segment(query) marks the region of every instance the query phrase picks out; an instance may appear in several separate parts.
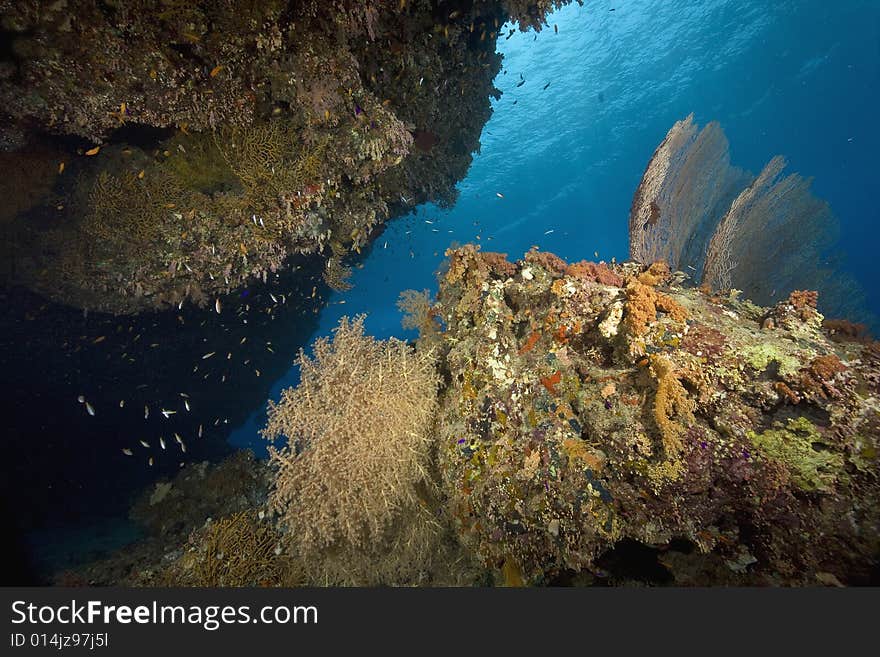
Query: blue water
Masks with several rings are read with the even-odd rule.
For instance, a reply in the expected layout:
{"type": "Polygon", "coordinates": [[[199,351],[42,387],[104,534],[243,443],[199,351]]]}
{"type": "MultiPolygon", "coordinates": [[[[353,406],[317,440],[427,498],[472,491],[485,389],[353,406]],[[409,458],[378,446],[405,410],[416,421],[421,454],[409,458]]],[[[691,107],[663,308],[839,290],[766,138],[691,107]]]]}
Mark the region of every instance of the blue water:
{"type": "MultiPolygon", "coordinates": [[[[485,250],[506,252],[517,258],[533,244],[569,259],[628,257],[627,222],[631,200],[648,160],[673,123],[693,112],[699,125],[718,119],[730,140],[732,163],[757,173],[774,154],[786,155],[790,170],[814,179],[814,193],[830,203],[841,224],[841,246],[848,256],[847,267],[867,291],[869,310],[880,316],[880,293],[877,289],[876,238],[880,213],[875,196],[880,135],[876,126],[880,88],[880,7],[878,0],[715,1],[623,0],[565,7],[550,17],[551,28],[539,33],[519,33],[499,43],[506,73],[499,74],[495,85],[504,92],[482,134],[482,148],[460,188],[460,199],[450,211],[427,205],[392,223],[353,276],[354,289],[331,297],[315,337],[329,333],[343,314],[368,313],[367,331],[378,337],[414,337],[401,329],[396,300],[402,289],[436,289],[435,273],[450,243],[480,242],[485,250]]],[[[257,432],[265,423],[265,409],[258,409],[232,436],[233,444],[264,449],[257,432]]],[[[272,387],[273,400],[283,388],[297,384],[298,373],[294,367],[272,387]]]]}

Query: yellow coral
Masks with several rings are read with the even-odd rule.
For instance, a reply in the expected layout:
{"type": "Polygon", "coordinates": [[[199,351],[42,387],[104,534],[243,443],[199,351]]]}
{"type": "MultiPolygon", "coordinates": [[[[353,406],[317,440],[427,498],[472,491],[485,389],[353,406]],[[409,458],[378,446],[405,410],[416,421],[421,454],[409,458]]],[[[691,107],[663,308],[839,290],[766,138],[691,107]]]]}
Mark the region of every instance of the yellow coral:
{"type": "Polygon", "coordinates": [[[97,239],[109,250],[124,251],[155,240],[161,233],[163,224],[175,210],[180,211],[191,199],[166,176],[156,173],[142,178],[130,171],[116,175],[103,170],[95,179],[88,196],[88,206],[82,225],[83,232],[97,239]]]}
{"type": "MultiPolygon", "coordinates": [[[[693,421],[694,402],[688,398],[687,392],[674,371],[672,363],[666,357],[655,354],[650,357],[650,370],[657,382],[654,404],[654,419],[660,432],[664,453],[667,461],[671,465],[677,462],[683,447],[682,438],[686,430],[686,424],[693,421]]],[[[678,471],[678,467],[673,467],[667,471],[671,473],[678,471]]]]}
{"type": "Polygon", "coordinates": [[[184,585],[208,587],[273,586],[296,586],[302,583],[301,569],[293,558],[285,554],[281,548],[281,537],[270,525],[259,520],[253,510],[234,514],[211,523],[202,531],[192,538],[193,549],[185,554],[169,568],[164,577],[169,585],[184,585]]]}

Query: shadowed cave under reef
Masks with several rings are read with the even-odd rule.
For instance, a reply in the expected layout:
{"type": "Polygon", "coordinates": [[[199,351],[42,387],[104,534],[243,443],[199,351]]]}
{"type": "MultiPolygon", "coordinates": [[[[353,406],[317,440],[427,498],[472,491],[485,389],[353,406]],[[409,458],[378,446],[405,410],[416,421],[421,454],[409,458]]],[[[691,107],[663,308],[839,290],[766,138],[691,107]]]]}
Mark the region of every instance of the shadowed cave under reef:
{"type": "Polygon", "coordinates": [[[0,186],[19,201],[3,208],[5,279],[68,305],[119,314],[193,303],[200,305],[278,270],[290,254],[321,253],[327,261],[326,279],[331,286],[345,290],[349,265],[388,220],[426,201],[452,204],[492,110],[488,99],[501,93],[492,85],[502,60],[495,47],[501,25],[512,19],[523,29],[543,27],[546,13],[564,2],[470,2],[384,1],[154,2],[117,3],[88,0],[50,4],[8,0],[0,9],[9,46],[0,55],[0,106],[6,119],[0,129],[0,186]]]}

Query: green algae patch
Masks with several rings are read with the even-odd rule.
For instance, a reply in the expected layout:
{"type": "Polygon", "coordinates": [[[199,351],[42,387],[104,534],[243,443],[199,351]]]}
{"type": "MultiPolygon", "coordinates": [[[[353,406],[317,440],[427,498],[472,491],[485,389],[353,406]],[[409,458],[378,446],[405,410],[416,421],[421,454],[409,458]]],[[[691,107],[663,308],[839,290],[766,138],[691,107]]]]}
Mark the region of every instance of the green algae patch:
{"type": "Polygon", "coordinates": [[[762,372],[773,362],[777,363],[780,376],[784,377],[795,374],[802,365],[798,359],[790,355],[783,352],[771,343],[762,343],[744,347],[741,352],[746,363],[758,372],[762,372]]]}
{"type": "Polygon", "coordinates": [[[805,491],[816,492],[831,492],[844,466],[842,455],[824,449],[828,444],[811,422],[803,417],[795,419],[789,419],[785,427],[777,423],[777,428],[768,430],[761,433],[749,432],[748,437],[755,446],[766,455],[782,462],[788,467],[794,484],[805,491]]]}

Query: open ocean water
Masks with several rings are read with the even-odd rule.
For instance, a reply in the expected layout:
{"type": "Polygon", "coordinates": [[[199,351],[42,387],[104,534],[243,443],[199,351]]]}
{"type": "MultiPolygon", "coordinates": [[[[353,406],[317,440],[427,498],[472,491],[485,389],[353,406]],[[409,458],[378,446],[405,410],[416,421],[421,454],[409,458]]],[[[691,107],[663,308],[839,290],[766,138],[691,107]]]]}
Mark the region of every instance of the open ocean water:
{"type": "MultiPolygon", "coordinates": [[[[730,141],[732,163],[757,173],[773,155],[785,155],[791,171],[813,178],[813,194],[828,201],[841,224],[840,243],[848,270],[865,288],[869,311],[880,316],[880,292],[877,288],[877,157],[880,141],[876,123],[880,92],[880,4],[875,0],[794,0],[769,3],[764,0],[605,0],[562,8],[550,17],[550,28],[498,39],[505,60],[495,85],[504,92],[482,134],[482,146],[451,210],[428,204],[389,224],[354,269],[351,291],[330,294],[326,307],[300,305],[268,321],[260,311],[269,306],[269,288],[255,284],[226,303],[222,319],[210,310],[188,313],[185,328],[171,312],[140,320],[103,318],[53,306],[35,323],[4,318],[3,360],[9,374],[5,397],[6,435],[0,456],[6,464],[2,498],[10,535],[25,538],[6,547],[20,553],[5,566],[33,571],[32,579],[104,554],[137,536],[125,515],[133,496],[152,481],[179,471],[178,459],[159,452],[151,469],[120,454],[120,445],[174,430],[190,438],[203,423],[207,440],[190,442],[190,459],[217,459],[242,446],[265,455],[265,441],[258,435],[266,420],[266,402],[299,380],[291,363],[297,349],[330,332],[342,315],[367,314],[366,331],[377,337],[415,337],[401,328],[397,300],[403,289],[437,290],[436,274],[450,245],[474,242],[517,259],[534,244],[570,260],[627,258],[629,207],[648,160],[673,123],[693,113],[700,126],[717,119],[730,141]],[[177,354],[222,353],[237,348],[244,331],[236,311],[247,307],[252,348],[247,367],[227,372],[232,386],[192,375],[201,360],[181,362],[177,354]],[[89,419],[76,398],[79,393],[95,405],[97,416],[89,419]],[[74,336],[83,347],[72,350],[47,346],[74,336]],[[175,417],[165,424],[159,413],[174,402],[175,417]],[[182,411],[182,392],[191,396],[193,415],[182,411]]],[[[272,282],[274,291],[286,290],[291,298],[306,298],[321,271],[315,268],[305,277],[272,282]]],[[[12,293],[5,302],[25,309],[42,303],[28,293],[12,293]]]]}

